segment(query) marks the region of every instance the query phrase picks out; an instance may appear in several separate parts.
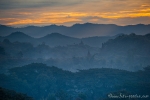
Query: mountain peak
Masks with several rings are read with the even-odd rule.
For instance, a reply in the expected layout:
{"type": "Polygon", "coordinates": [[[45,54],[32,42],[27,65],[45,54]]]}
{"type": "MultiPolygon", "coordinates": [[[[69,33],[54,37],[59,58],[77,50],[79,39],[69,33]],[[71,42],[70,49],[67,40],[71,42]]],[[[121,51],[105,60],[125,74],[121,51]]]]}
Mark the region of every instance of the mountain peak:
{"type": "Polygon", "coordinates": [[[52,33],[45,36],[46,37],[63,37],[66,36],[59,33],[52,33]]]}
{"type": "Polygon", "coordinates": [[[63,34],[57,33],[52,33],[49,35],[61,35],[63,34]]]}
{"type": "Polygon", "coordinates": [[[18,32],[14,32],[9,35],[27,35],[22,32],[16,31],[18,32]]]}
{"type": "Polygon", "coordinates": [[[31,37],[22,32],[14,32],[9,35],[5,37],[15,37],[22,38],[26,37],[30,38],[31,37]]]}

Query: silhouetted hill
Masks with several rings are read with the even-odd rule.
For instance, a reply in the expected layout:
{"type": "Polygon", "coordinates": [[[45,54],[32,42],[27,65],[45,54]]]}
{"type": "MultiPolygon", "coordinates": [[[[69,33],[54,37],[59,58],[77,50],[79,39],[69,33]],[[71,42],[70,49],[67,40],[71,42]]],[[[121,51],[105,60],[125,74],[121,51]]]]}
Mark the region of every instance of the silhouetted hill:
{"type": "Polygon", "coordinates": [[[80,42],[80,39],[67,36],[57,33],[53,33],[49,34],[43,37],[38,39],[38,41],[44,42],[48,45],[53,47],[54,46],[63,46],[71,44],[78,43],[80,42]]]}
{"type": "Polygon", "coordinates": [[[49,34],[43,37],[44,38],[71,38],[68,36],[66,36],[59,33],[53,33],[49,34]]]}
{"type": "Polygon", "coordinates": [[[150,48],[150,41],[149,37],[150,35],[148,34],[141,36],[143,35],[137,35],[133,33],[132,33],[128,35],[121,35],[117,37],[114,39],[112,39],[103,44],[102,51],[104,52],[111,53],[112,55],[112,51],[114,53],[120,54],[124,54],[132,51],[134,54],[146,56],[150,56],[150,52],[149,54],[150,48]]]}
{"type": "Polygon", "coordinates": [[[27,35],[22,32],[16,32],[12,33],[9,35],[4,38],[6,38],[10,40],[11,41],[21,41],[25,42],[26,40],[26,42],[31,40],[29,39],[33,39],[33,38],[27,35]]]}
{"type": "Polygon", "coordinates": [[[12,42],[17,42],[15,41],[22,42],[29,42],[33,44],[35,44],[36,43],[34,38],[31,37],[22,32],[14,32],[9,35],[4,37],[2,37],[0,39],[2,41],[5,39],[7,39],[11,41],[12,42]]]}
{"type": "Polygon", "coordinates": [[[14,28],[2,25],[0,27],[0,35],[2,36],[6,36],[13,32],[20,31],[25,33],[33,37],[42,37],[50,33],[61,33],[61,34],[73,37],[83,38],[87,37],[100,36],[110,36],[115,35],[120,33],[129,34],[133,32],[139,35],[141,35],[145,34],[150,33],[150,25],[145,25],[141,24],[135,25],[119,26],[112,24],[98,24],[86,23],[84,24],[76,24],[70,27],[54,25],[45,26],[41,27],[35,26],[30,26],[22,28],[14,28]]]}

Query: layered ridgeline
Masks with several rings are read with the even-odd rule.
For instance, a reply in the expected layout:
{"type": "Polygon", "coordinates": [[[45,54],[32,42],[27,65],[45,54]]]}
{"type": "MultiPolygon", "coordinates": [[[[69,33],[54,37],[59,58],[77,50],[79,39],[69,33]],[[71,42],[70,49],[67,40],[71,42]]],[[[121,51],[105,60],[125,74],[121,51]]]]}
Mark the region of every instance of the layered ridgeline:
{"type": "Polygon", "coordinates": [[[101,45],[102,43],[107,41],[109,39],[117,37],[115,36],[98,36],[83,38],[75,38],[60,34],[61,33],[54,33],[48,34],[40,38],[34,38],[22,32],[14,32],[9,35],[7,36],[0,37],[0,41],[4,41],[2,40],[7,39],[12,42],[17,42],[15,41],[22,42],[26,42],[30,43],[35,46],[36,46],[42,43],[46,43],[45,44],[50,46],[51,47],[60,46],[64,46],[72,44],[76,44],[82,41],[86,44],[91,46],[94,47],[101,47],[101,45]]]}
{"type": "MultiPolygon", "coordinates": [[[[13,68],[9,70],[9,74],[5,75],[6,74],[0,74],[0,86],[9,89],[14,90],[18,92],[26,94],[32,97],[36,100],[112,100],[112,99],[111,95],[118,96],[120,96],[121,100],[123,99],[123,95],[126,96],[133,95],[130,100],[149,100],[150,92],[150,67],[145,67],[143,70],[135,72],[130,72],[128,71],[115,69],[107,68],[83,70],[79,70],[79,72],[74,73],[60,69],[56,67],[52,66],[48,66],[44,64],[40,63],[33,63],[28,65],[20,67],[13,68]]],[[[128,96],[125,100],[129,100],[128,96]]],[[[25,100],[29,100],[27,99],[22,99],[25,100]]]]}
{"type": "MultiPolygon", "coordinates": [[[[146,66],[150,65],[150,34],[142,35],[137,35],[133,33],[132,33],[128,35],[121,34],[117,36],[115,36],[107,41],[101,43],[102,47],[92,47],[92,46],[85,43],[84,39],[70,38],[72,37],[65,36],[58,33],[53,33],[51,34],[46,36],[38,39],[32,38],[25,35],[23,36],[25,36],[39,42],[39,44],[35,45],[31,44],[33,43],[29,41],[23,42],[18,42],[20,38],[15,38],[17,42],[10,42],[11,38],[6,38],[1,42],[0,43],[0,48],[1,54],[0,63],[1,69],[5,70],[5,71],[9,68],[20,66],[34,62],[41,62],[51,66],[53,65],[66,70],[75,71],[78,69],[100,68],[114,68],[127,70],[131,71],[135,71],[141,69],[146,66]],[[77,43],[73,42],[77,41],[77,43]]],[[[90,39],[98,41],[101,41],[101,39],[98,40],[90,38],[90,39]]],[[[18,34],[24,34],[19,32],[18,34]]],[[[95,38],[99,38],[97,37],[92,37],[95,38]]],[[[14,33],[10,35],[14,35],[14,33]]],[[[15,37],[19,37],[19,35],[18,36],[15,37]]]]}
{"type": "Polygon", "coordinates": [[[27,35],[31,35],[33,37],[42,37],[47,35],[51,33],[61,33],[61,34],[73,37],[83,38],[85,37],[102,36],[110,36],[121,33],[129,34],[133,32],[139,35],[141,35],[145,34],[150,33],[150,25],[145,25],[141,24],[133,25],[122,26],[118,26],[114,24],[98,24],[87,23],[83,24],[74,24],[74,25],[69,27],[63,26],[52,25],[40,27],[36,26],[29,26],[21,28],[15,28],[3,25],[0,25],[0,35],[2,36],[6,36],[12,33],[13,32],[20,31],[26,33],[27,35]]]}

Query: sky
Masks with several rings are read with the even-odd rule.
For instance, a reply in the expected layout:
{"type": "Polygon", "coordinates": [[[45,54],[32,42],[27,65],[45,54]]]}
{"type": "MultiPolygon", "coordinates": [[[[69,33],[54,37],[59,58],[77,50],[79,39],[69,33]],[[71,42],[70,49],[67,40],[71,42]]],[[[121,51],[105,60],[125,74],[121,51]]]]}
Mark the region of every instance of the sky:
{"type": "Polygon", "coordinates": [[[86,23],[109,24],[115,24],[123,26],[125,25],[142,24],[150,24],[150,0],[0,0],[0,24],[4,25],[17,26],[31,25],[40,26],[50,25],[52,24],[70,26],[77,23],[86,23]]]}

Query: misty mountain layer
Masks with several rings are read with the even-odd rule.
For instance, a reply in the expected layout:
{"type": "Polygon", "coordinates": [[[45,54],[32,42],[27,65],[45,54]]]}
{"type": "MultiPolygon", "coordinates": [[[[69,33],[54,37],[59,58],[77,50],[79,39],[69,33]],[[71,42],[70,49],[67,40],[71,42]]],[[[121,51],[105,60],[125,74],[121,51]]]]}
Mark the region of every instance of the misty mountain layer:
{"type": "MultiPolygon", "coordinates": [[[[146,66],[150,65],[150,36],[149,34],[143,35],[137,35],[133,33],[128,35],[123,34],[116,37],[112,37],[108,41],[101,43],[102,47],[93,47],[85,43],[84,44],[84,39],[80,41],[80,39],[70,37],[62,35],[58,33],[53,33],[41,38],[37,39],[28,36],[23,33],[17,32],[5,37],[3,41],[1,43],[0,41],[1,58],[0,62],[2,67],[1,68],[5,71],[10,68],[20,66],[34,62],[39,62],[44,63],[50,66],[52,66],[53,65],[63,69],[73,71],[77,71],[77,69],[101,68],[114,68],[127,70],[132,71],[136,71],[141,69],[146,66]],[[21,42],[21,36],[27,38],[23,38],[29,40],[31,41],[25,42],[21,42]],[[40,43],[36,42],[38,44],[34,45],[32,41],[40,41],[38,42],[40,43]],[[78,41],[77,44],[73,42],[78,41]],[[15,42],[10,42],[12,41],[17,41],[15,42]],[[20,42],[18,42],[19,40],[20,38],[20,42]]],[[[103,41],[98,37],[94,37],[85,39],[94,40],[98,41],[94,38],[99,38],[99,41],[103,41]]]]}
{"type": "Polygon", "coordinates": [[[110,36],[122,33],[126,34],[135,33],[139,35],[143,35],[149,33],[150,33],[150,25],[146,25],[140,24],[135,25],[119,26],[112,24],[98,24],[86,23],[84,24],[74,24],[74,25],[69,27],[63,26],[52,25],[40,27],[36,26],[31,26],[20,28],[15,28],[7,26],[1,25],[0,26],[0,35],[2,36],[6,36],[14,32],[18,31],[23,32],[30,36],[35,37],[42,37],[51,33],[61,33],[61,34],[73,37],[80,38],[90,37],[97,36],[110,36]]]}

